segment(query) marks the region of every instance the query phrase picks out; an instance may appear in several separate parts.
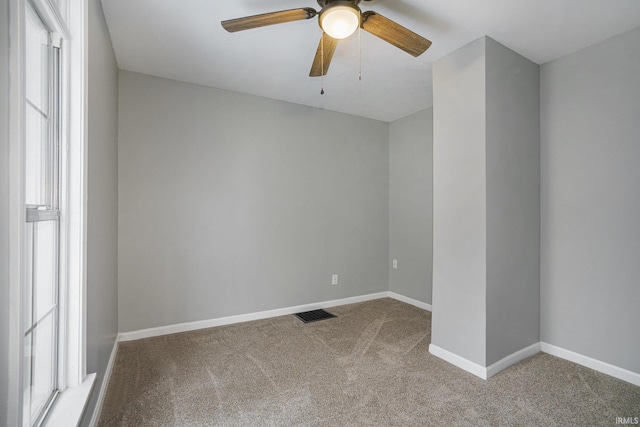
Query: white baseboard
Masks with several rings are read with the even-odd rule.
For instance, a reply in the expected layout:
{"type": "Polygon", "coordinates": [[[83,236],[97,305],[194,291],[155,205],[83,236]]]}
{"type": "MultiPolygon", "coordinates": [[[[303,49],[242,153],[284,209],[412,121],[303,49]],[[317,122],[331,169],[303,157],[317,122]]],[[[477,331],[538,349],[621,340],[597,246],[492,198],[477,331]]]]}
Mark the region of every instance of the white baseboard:
{"type": "Polygon", "coordinates": [[[487,374],[487,378],[489,378],[501,371],[519,362],[540,352],[541,348],[540,341],[513,353],[505,357],[486,368],[487,374]]]}
{"type": "Polygon", "coordinates": [[[535,343],[525,348],[515,352],[503,358],[497,362],[487,367],[482,366],[474,362],[468,360],[451,352],[433,344],[430,344],[429,349],[430,353],[448,362],[481,378],[486,380],[501,371],[516,363],[540,352],[540,343],[535,343]]]}
{"type": "Polygon", "coordinates": [[[118,341],[128,341],[158,336],[232,324],[292,314],[300,312],[333,307],[343,305],[367,301],[387,297],[395,299],[426,310],[431,311],[431,305],[393,292],[386,291],[377,293],[340,299],[264,311],[204,320],[200,321],[188,322],[128,332],[122,332],[118,334],[118,341]]]}
{"type": "Polygon", "coordinates": [[[633,372],[583,355],[560,347],[543,342],[539,342],[516,352],[487,367],[486,368],[433,344],[429,345],[429,352],[434,355],[454,365],[483,379],[487,379],[499,372],[516,363],[540,352],[546,353],[595,370],[638,386],[640,386],[640,373],[633,372]]]}
{"type": "Polygon", "coordinates": [[[429,346],[429,352],[434,355],[454,365],[483,379],[487,380],[487,369],[484,367],[468,360],[449,351],[435,345],[432,342],[429,346]]]}
{"type": "Polygon", "coordinates": [[[383,292],[341,299],[308,304],[284,308],[218,318],[170,325],[128,332],[120,333],[118,337],[119,341],[128,341],[170,334],[190,331],[213,327],[264,319],[279,316],[320,309],[361,302],[380,298],[389,297],[389,292],[383,292]]]}
{"type": "Polygon", "coordinates": [[[431,304],[425,303],[421,301],[393,292],[389,291],[388,293],[388,297],[417,307],[431,312],[432,308],[431,304]]]}
{"type": "Polygon", "coordinates": [[[640,386],[640,373],[636,373],[583,355],[554,345],[543,342],[541,342],[541,351],[552,355],[575,363],[595,370],[630,383],[635,385],[640,386]]]}
{"type": "Polygon", "coordinates": [[[113,346],[113,347],[105,372],[102,382],[97,400],[93,413],[92,417],[89,424],[90,427],[96,427],[99,421],[104,401],[112,371],[114,365],[117,352],[119,340],[117,336],[113,346]]]}

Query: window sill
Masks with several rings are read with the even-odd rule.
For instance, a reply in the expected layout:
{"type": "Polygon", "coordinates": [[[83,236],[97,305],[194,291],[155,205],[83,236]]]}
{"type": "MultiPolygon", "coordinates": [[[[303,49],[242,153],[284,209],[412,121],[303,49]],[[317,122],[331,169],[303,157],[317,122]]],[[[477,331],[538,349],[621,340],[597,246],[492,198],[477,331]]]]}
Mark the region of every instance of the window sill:
{"type": "Polygon", "coordinates": [[[76,426],[79,424],[95,383],[97,374],[93,373],[86,376],[85,380],[79,385],[75,387],[66,389],[64,392],[60,393],[41,427],[63,427],[76,426]]]}

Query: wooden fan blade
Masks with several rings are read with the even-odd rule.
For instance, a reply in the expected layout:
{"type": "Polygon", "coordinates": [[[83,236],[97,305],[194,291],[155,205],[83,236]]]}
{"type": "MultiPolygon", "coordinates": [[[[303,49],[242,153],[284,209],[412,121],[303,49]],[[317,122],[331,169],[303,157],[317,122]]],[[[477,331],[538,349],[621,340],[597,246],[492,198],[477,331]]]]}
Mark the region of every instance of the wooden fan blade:
{"type": "Polygon", "coordinates": [[[335,50],[339,41],[331,37],[323,32],[320,43],[319,43],[312,67],[309,76],[312,77],[316,77],[326,75],[335,50]]]}
{"type": "Polygon", "coordinates": [[[432,42],[424,38],[408,29],[385,17],[372,11],[362,12],[362,28],[366,31],[378,37],[416,57],[420,55],[430,47],[432,42]]]}
{"type": "Polygon", "coordinates": [[[300,8],[268,13],[240,18],[223,21],[221,23],[225,30],[229,32],[234,32],[271,25],[306,19],[313,18],[317,13],[315,9],[311,8],[300,8]]]}

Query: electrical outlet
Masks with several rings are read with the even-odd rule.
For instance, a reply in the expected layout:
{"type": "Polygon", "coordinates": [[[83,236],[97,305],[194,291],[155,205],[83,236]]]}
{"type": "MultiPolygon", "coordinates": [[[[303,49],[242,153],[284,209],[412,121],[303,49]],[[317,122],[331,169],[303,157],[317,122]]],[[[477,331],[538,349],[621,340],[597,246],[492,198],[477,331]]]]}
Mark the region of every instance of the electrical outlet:
{"type": "Polygon", "coordinates": [[[397,259],[393,259],[392,264],[392,265],[394,269],[398,269],[398,261],[397,259]]]}
{"type": "Polygon", "coordinates": [[[331,284],[334,285],[338,285],[338,274],[333,274],[332,276],[332,280],[331,284]]]}

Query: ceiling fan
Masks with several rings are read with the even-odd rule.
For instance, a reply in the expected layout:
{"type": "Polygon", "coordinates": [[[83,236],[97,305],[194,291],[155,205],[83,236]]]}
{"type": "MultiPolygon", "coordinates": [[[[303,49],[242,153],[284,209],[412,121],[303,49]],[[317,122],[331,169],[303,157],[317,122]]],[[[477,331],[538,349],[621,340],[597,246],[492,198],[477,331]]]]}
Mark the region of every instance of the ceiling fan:
{"type": "Polygon", "coordinates": [[[430,47],[432,42],[391,20],[373,11],[362,12],[358,6],[361,0],[317,0],[321,8],[319,12],[309,7],[279,11],[223,21],[221,23],[224,29],[230,32],[235,32],[265,26],[318,17],[318,21],[323,33],[309,75],[313,77],[326,75],[333,55],[339,40],[349,37],[359,27],[410,54],[416,57],[420,55],[430,47]]]}

